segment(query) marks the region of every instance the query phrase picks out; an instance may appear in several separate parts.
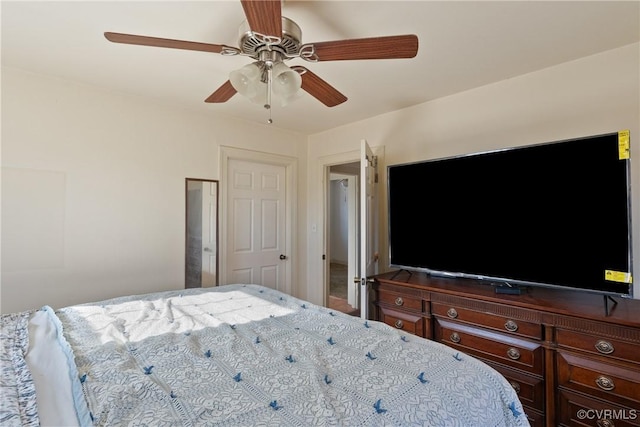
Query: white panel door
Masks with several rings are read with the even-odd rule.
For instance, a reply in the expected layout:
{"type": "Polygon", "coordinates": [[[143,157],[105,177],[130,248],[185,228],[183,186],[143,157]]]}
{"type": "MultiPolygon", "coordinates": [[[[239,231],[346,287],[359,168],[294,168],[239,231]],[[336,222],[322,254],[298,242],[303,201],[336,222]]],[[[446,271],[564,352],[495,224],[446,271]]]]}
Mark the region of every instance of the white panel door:
{"type": "Polygon", "coordinates": [[[377,184],[376,174],[377,160],[366,141],[362,139],[361,146],[360,202],[360,248],[359,252],[360,260],[360,277],[361,291],[360,311],[362,319],[368,319],[369,278],[378,273],[378,257],[376,231],[377,209],[377,184]]]}
{"type": "Polygon", "coordinates": [[[250,283],[259,284],[286,292],[286,281],[285,272],[288,259],[286,243],[285,211],[286,201],[286,170],[285,166],[252,162],[244,160],[230,159],[228,164],[227,225],[227,283],[250,283]]]}

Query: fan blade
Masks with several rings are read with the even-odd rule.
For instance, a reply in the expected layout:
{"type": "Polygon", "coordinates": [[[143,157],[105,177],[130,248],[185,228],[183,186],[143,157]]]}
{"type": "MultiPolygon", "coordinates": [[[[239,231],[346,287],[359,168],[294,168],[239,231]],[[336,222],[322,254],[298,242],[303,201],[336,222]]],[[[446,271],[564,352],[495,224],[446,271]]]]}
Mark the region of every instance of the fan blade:
{"type": "Polygon", "coordinates": [[[251,31],[267,36],[282,38],[282,33],[281,0],[241,0],[242,5],[251,31]]]}
{"type": "Polygon", "coordinates": [[[304,67],[299,66],[295,66],[294,69],[301,69],[305,72],[301,74],[302,80],[302,89],[317,99],[325,105],[329,107],[333,107],[347,101],[347,97],[338,91],[332,86],[322,79],[304,67]]]}
{"type": "Polygon", "coordinates": [[[400,35],[393,36],[366,38],[310,43],[314,47],[314,51],[319,61],[354,60],[412,58],[416,56],[418,49],[418,39],[416,35],[400,35]]]}
{"type": "Polygon", "coordinates": [[[233,87],[230,81],[228,80],[222,85],[212,94],[204,101],[207,103],[222,103],[228,101],[231,97],[235,95],[237,91],[233,87]]]}
{"type": "Polygon", "coordinates": [[[228,47],[224,45],[210,44],[204,43],[169,39],[127,34],[109,32],[105,32],[104,35],[109,41],[117,43],[159,47],[179,49],[217,53],[220,53],[223,49],[228,47]]]}

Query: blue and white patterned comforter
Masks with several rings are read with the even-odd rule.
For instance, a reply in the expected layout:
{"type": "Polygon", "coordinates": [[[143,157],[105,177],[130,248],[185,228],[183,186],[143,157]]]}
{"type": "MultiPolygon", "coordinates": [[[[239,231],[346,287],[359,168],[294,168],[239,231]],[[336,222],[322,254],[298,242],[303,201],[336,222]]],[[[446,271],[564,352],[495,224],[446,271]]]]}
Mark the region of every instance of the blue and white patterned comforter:
{"type": "Polygon", "coordinates": [[[356,426],[520,426],[528,424],[519,401],[508,382],[498,373],[478,360],[438,343],[402,333],[382,323],[353,318],[258,285],[227,285],[216,288],[157,293],[69,307],[56,312],[66,339],[73,350],[79,382],[87,402],[77,402],[79,419],[91,419],[94,425],[169,426],[323,426],[327,425],[356,426]]]}
{"type": "Polygon", "coordinates": [[[40,426],[37,408],[35,386],[24,357],[28,347],[28,322],[31,312],[24,312],[20,313],[13,313],[0,316],[0,425],[7,427],[16,426],[40,426]]]}

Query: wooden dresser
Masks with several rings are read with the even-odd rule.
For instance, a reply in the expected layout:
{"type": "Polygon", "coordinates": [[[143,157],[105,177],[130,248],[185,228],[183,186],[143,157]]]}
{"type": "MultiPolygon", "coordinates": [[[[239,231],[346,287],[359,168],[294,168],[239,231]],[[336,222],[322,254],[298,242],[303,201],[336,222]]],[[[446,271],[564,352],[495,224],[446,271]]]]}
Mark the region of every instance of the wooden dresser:
{"type": "Polygon", "coordinates": [[[594,426],[605,427],[640,426],[640,301],[620,298],[608,302],[609,314],[605,308],[605,298],[598,294],[529,286],[521,295],[497,294],[490,284],[475,280],[432,277],[424,273],[402,271],[382,274],[376,277],[373,288],[374,318],[404,331],[443,343],[483,360],[505,376],[517,392],[532,426],[594,426]]]}

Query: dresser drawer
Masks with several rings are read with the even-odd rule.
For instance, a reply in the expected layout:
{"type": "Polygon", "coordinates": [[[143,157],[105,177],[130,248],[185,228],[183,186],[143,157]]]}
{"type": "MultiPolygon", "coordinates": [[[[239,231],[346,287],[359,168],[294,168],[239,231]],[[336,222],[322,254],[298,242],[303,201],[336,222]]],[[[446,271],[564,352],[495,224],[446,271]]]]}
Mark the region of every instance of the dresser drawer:
{"type": "Polygon", "coordinates": [[[379,320],[393,327],[415,335],[424,336],[424,320],[422,316],[418,315],[390,309],[383,307],[379,307],[381,318],[379,320]]]}
{"type": "Polygon", "coordinates": [[[570,392],[565,390],[561,390],[558,399],[558,423],[562,426],[617,427],[636,427],[640,426],[640,409],[635,409],[597,400],[580,394],[570,392]]]}
{"type": "Polygon", "coordinates": [[[443,319],[436,319],[434,334],[435,340],[483,359],[520,369],[538,375],[543,376],[543,365],[544,350],[540,343],[531,341],[454,322],[447,321],[443,319]]]}
{"type": "Polygon", "coordinates": [[[556,329],[556,339],[559,347],[582,350],[594,354],[607,356],[607,357],[640,364],[640,344],[631,343],[616,339],[612,339],[596,334],[589,334],[561,329],[556,329]]]}
{"type": "Polygon", "coordinates": [[[378,290],[378,302],[381,304],[391,305],[400,309],[421,312],[423,311],[423,302],[420,297],[411,295],[393,292],[382,288],[378,290]]]}
{"type": "Polygon", "coordinates": [[[481,312],[453,304],[433,303],[432,305],[432,313],[437,316],[453,319],[463,322],[482,326],[496,330],[535,339],[542,340],[542,325],[488,312],[481,312]]]}
{"type": "Polygon", "coordinates": [[[507,379],[516,392],[527,413],[527,408],[532,408],[540,411],[544,411],[545,403],[544,395],[545,391],[544,386],[544,380],[536,376],[527,375],[519,371],[507,368],[503,366],[494,364],[490,362],[489,364],[507,379]]]}
{"type": "Polygon", "coordinates": [[[546,425],[545,422],[545,417],[541,414],[536,413],[532,410],[528,410],[528,408],[524,408],[525,410],[525,414],[529,423],[531,427],[543,427],[546,425]]]}
{"type": "Polygon", "coordinates": [[[632,365],[624,365],[605,363],[600,360],[560,351],[557,355],[557,364],[558,386],[568,388],[585,393],[591,396],[611,401],[625,402],[634,407],[640,408],[640,368],[632,365]]]}

